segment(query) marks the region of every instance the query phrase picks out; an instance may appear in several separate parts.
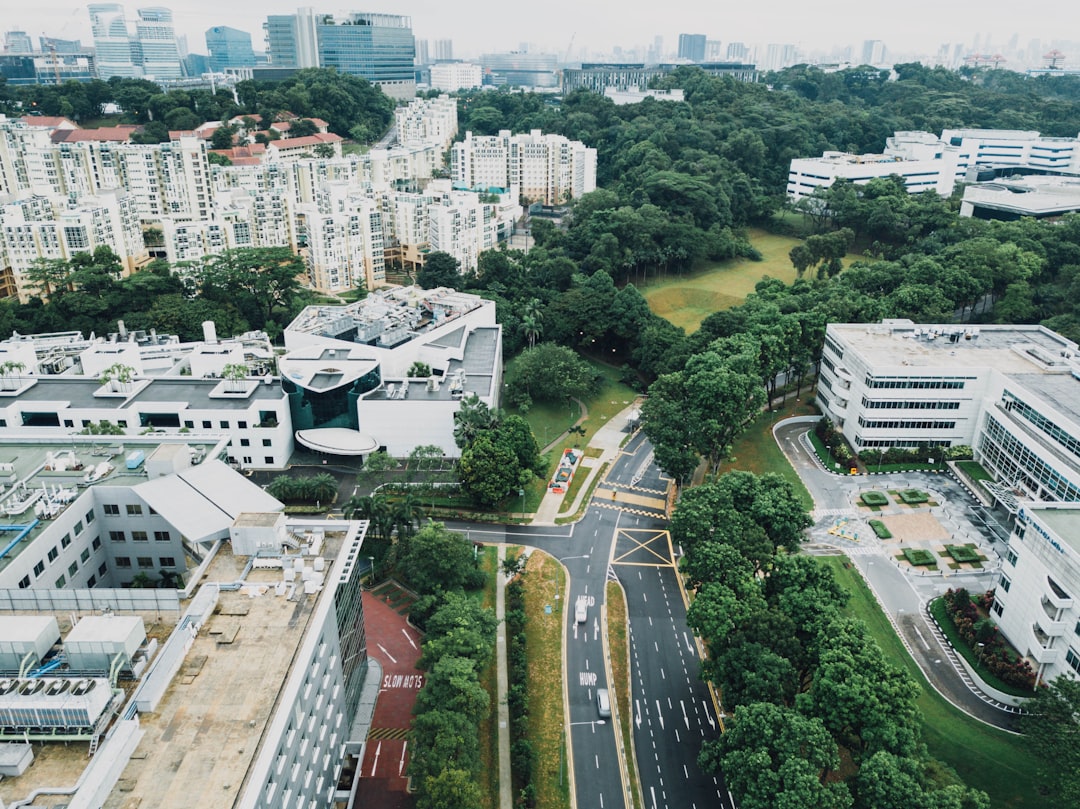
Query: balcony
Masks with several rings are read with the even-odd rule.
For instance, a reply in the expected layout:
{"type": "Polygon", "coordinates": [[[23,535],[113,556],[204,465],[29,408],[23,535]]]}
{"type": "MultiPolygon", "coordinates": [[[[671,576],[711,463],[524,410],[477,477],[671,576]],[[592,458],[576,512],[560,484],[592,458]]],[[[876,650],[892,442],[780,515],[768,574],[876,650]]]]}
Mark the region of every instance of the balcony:
{"type": "Polygon", "coordinates": [[[1034,625],[1032,631],[1031,640],[1029,644],[1029,655],[1037,664],[1052,664],[1057,663],[1061,655],[1060,649],[1047,646],[1040,641],[1040,635],[1047,643],[1050,640],[1038,630],[1034,625]]]}
{"type": "Polygon", "coordinates": [[[1073,605],[1073,598],[1066,592],[1051,578],[1047,576],[1047,581],[1049,588],[1049,592],[1043,594],[1044,604],[1047,602],[1057,609],[1070,609],[1073,605]]]}
{"type": "MultiPolygon", "coordinates": [[[[1048,617],[1042,614],[1036,614],[1036,622],[1034,626],[1037,636],[1045,636],[1048,641],[1054,638],[1063,636],[1066,631],[1066,623],[1059,621],[1055,621],[1048,617]]],[[[1041,645],[1046,645],[1046,642],[1041,645]]]]}

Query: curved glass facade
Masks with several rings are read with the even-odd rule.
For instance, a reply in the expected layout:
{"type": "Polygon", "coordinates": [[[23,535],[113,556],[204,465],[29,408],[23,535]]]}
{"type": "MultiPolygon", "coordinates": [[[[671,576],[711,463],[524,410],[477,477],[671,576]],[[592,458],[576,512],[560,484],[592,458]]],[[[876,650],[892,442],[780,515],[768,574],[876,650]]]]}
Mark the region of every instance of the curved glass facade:
{"type": "Polygon", "coordinates": [[[315,391],[302,387],[286,376],[282,376],[282,387],[288,399],[294,430],[338,427],[358,430],[357,402],[360,397],[381,385],[381,369],[377,366],[351,383],[325,390],[315,391]]]}

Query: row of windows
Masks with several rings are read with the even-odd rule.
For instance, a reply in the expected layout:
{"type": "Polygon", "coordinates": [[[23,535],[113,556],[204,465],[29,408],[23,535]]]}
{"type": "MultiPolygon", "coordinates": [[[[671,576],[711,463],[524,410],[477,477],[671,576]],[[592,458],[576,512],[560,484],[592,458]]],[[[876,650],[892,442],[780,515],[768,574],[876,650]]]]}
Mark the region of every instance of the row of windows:
{"type": "MultiPolygon", "coordinates": [[[[250,447],[250,440],[246,438],[242,438],[238,441],[241,447],[250,447]]],[[[272,439],[262,439],[262,447],[272,447],[272,439]]]]}
{"type": "Polygon", "coordinates": [[[872,389],[964,389],[965,379],[974,379],[974,377],[954,378],[877,378],[868,373],[865,378],[865,386],[872,389]]]}
{"type": "MultiPolygon", "coordinates": [[[[74,577],[79,568],[79,563],[73,562],[69,567],[66,575],[61,575],[54,583],[55,589],[61,589],[67,584],[67,575],[74,577]]],[[[93,587],[97,582],[97,575],[105,576],[107,572],[107,563],[103,562],[99,567],[96,575],[91,575],[87,582],[87,587],[93,587]]],[[[31,576],[28,574],[18,581],[18,589],[28,589],[31,585],[31,576]]],[[[44,562],[39,562],[34,569],[34,577],[37,578],[44,572],[44,562]]],[[[89,553],[85,551],[81,560],[84,564],[89,558],[89,553]]]]}
{"type": "Polygon", "coordinates": [[[843,350],[835,340],[827,334],[824,341],[824,345],[836,356],[838,360],[843,360],[843,350]]]}
{"type": "Polygon", "coordinates": [[[858,422],[861,427],[873,429],[955,429],[956,422],[952,421],[910,420],[867,420],[860,415],[858,422]]]}
{"type": "Polygon", "coordinates": [[[1070,502],[1080,500],[1080,488],[1069,481],[1060,473],[1018,440],[995,418],[988,413],[985,428],[980,438],[980,452],[986,465],[997,471],[1003,479],[1015,485],[1021,485],[1041,497],[1040,488],[1053,499],[1070,502]]]}
{"type": "MultiPolygon", "coordinates": [[[[135,558],[136,565],[141,569],[152,569],[154,566],[154,558],[147,556],[139,556],[135,558]]],[[[123,569],[129,569],[133,566],[131,557],[123,556],[117,556],[115,559],[116,567],[123,569]]],[[[176,567],[175,558],[170,556],[158,557],[158,563],[161,568],[169,568],[176,567]]]]}
{"type": "Polygon", "coordinates": [[[957,410],[960,406],[960,401],[915,401],[893,400],[873,400],[862,397],[862,407],[869,409],[895,409],[928,410],[957,410]]]}
{"type": "Polygon", "coordinates": [[[855,441],[856,446],[860,448],[877,449],[900,447],[913,449],[920,448],[939,447],[946,448],[952,445],[950,440],[922,440],[900,439],[864,439],[856,434],[855,441]]]}
{"type": "MultiPolygon", "coordinates": [[[[114,542],[123,542],[127,539],[125,532],[121,530],[109,530],[109,539],[114,542]]],[[[148,541],[148,532],[140,530],[133,530],[131,533],[131,540],[135,542],[144,542],[148,541]]],[[[153,531],[154,541],[163,542],[167,542],[171,541],[171,535],[169,531],[153,531]]]]}
{"type": "Polygon", "coordinates": [[[1075,437],[1048,418],[1009,391],[1005,391],[1003,398],[1005,409],[1022,417],[1051,438],[1073,455],[1080,458],[1080,440],[1075,437]]]}
{"type": "Polygon", "coordinates": [[[1069,646],[1065,657],[1066,663],[1078,674],[1080,674],[1080,656],[1069,646]]]}

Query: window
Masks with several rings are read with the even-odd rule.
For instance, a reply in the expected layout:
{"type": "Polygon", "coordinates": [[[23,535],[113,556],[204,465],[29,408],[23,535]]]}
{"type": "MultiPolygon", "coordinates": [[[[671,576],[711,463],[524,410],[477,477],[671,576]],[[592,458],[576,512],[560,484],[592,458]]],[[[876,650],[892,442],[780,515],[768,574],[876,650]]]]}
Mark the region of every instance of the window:
{"type": "Polygon", "coordinates": [[[241,438],[239,443],[241,447],[246,447],[250,446],[250,440],[245,438],[241,438]]]}
{"type": "Polygon", "coordinates": [[[202,427],[205,429],[210,429],[212,425],[212,422],[208,420],[203,420],[202,423],[202,427]]]}
{"type": "Polygon", "coordinates": [[[84,564],[89,560],[91,553],[89,548],[84,548],[80,555],[80,562],[84,564]]]}
{"type": "Polygon", "coordinates": [[[159,557],[160,566],[168,568],[176,566],[175,557],[159,557]]]}
{"type": "Polygon", "coordinates": [[[222,420],[218,422],[221,429],[223,429],[228,430],[230,426],[228,421],[226,420],[222,420]]]}
{"type": "Polygon", "coordinates": [[[103,505],[103,510],[106,516],[118,516],[120,512],[118,504],[113,504],[107,503],[103,505]]]}
{"type": "Polygon", "coordinates": [[[146,531],[136,530],[131,531],[132,541],[137,542],[144,542],[148,541],[148,536],[146,531]]]}
{"type": "Polygon", "coordinates": [[[27,575],[20,579],[18,583],[19,589],[26,589],[30,587],[31,581],[29,575],[27,575]]]}
{"type": "Polygon", "coordinates": [[[84,530],[84,525],[82,521],[76,521],[74,528],[74,532],[75,536],[79,536],[84,530]]]}
{"type": "Polygon", "coordinates": [[[272,465],[274,462],[274,458],[271,456],[264,456],[264,463],[268,465],[272,465]]]}
{"type": "Polygon", "coordinates": [[[1011,549],[1007,549],[1006,556],[1006,560],[1010,565],[1015,567],[1018,557],[1016,553],[1011,549]]]}
{"type": "Polygon", "coordinates": [[[270,439],[262,439],[262,446],[265,447],[270,447],[272,444],[272,440],[270,439]]]}
{"type": "Polygon", "coordinates": [[[153,561],[152,557],[146,557],[140,556],[136,558],[139,568],[145,569],[149,569],[153,567],[153,561]]]}
{"type": "Polygon", "coordinates": [[[92,550],[96,550],[100,549],[102,544],[100,536],[94,536],[92,543],[92,550]]]}
{"type": "Polygon", "coordinates": [[[107,567],[107,563],[102,562],[98,569],[98,574],[104,577],[107,573],[108,568],[107,567]]]}
{"type": "Polygon", "coordinates": [[[1066,657],[1066,662],[1080,675],[1080,656],[1070,647],[1067,652],[1066,657]]]}
{"type": "Polygon", "coordinates": [[[132,565],[130,557],[123,556],[121,557],[116,557],[115,561],[118,568],[131,568],[132,565]]]}
{"type": "Polygon", "coordinates": [[[123,531],[114,530],[110,530],[109,533],[110,540],[114,542],[124,542],[126,538],[123,531]]]}
{"type": "Polygon", "coordinates": [[[54,583],[55,589],[60,589],[64,588],[66,584],[66,580],[65,576],[61,575],[54,583]]]}
{"type": "Polygon", "coordinates": [[[246,465],[250,465],[252,463],[252,459],[251,456],[243,456],[242,459],[242,463],[246,465]]]}
{"type": "Polygon", "coordinates": [[[184,427],[188,428],[189,429],[193,429],[194,427],[194,421],[193,421],[188,420],[184,421],[184,427]]]}
{"type": "Polygon", "coordinates": [[[167,542],[171,540],[171,534],[167,531],[154,531],[154,537],[155,541],[167,542]]]}
{"type": "Polygon", "coordinates": [[[1009,592],[1011,585],[1011,580],[1006,576],[1002,576],[1001,583],[1000,582],[1001,589],[1005,592],[1009,592]]]}
{"type": "Polygon", "coordinates": [[[238,429],[247,429],[248,425],[247,421],[241,420],[236,423],[238,424],[237,425],[238,429]]]}
{"type": "Polygon", "coordinates": [[[74,562],[70,564],[68,570],[70,576],[74,577],[78,570],[78,562],[74,562]]]}
{"type": "Polygon", "coordinates": [[[59,549],[55,546],[49,550],[47,556],[50,563],[56,560],[59,555],[59,549]]]}
{"type": "Polygon", "coordinates": [[[91,524],[96,518],[95,512],[92,509],[85,513],[85,521],[87,525],[91,524]]]}
{"type": "Polygon", "coordinates": [[[35,577],[39,577],[43,573],[45,568],[45,563],[42,561],[40,561],[34,566],[33,571],[35,577]]]}
{"type": "Polygon", "coordinates": [[[90,588],[94,587],[97,582],[96,576],[91,575],[87,582],[87,587],[90,588]]]}
{"type": "Polygon", "coordinates": [[[999,617],[1003,614],[1004,606],[999,602],[995,601],[990,608],[992,612],[999,617]]]}
{"type": "Polygon", "coordinates": [[[65,549],[70,546],[72,540],[70,534],[65,534],[61,540],[61,548],[65,549]]]}
{"type": "Polygon", "coordinates": [[[142,509],[141,505],[137,504],[126,504],[126,512],[128,516],[137,516],[142,514],[142,509]]]}

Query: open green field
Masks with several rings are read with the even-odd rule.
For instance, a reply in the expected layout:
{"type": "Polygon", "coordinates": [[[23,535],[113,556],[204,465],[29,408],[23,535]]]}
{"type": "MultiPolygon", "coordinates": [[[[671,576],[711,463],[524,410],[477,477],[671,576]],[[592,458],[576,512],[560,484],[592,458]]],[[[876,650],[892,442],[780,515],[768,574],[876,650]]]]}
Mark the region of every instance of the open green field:
{"type": "Polygon", "coordinates": [[[964,782],[987,792],[995,809],[1034,809],[1045,805],[1038,792],[1035,777],[1037,762],[1026,746],[1023,738],[988,726],[959,711],[932,688],[906,650],[859,573],[843,557],[831,557],[820,560],[832,569],[838,583],[852,595],[845,613],[863,620],[886,655],[894,664],[904,667],[920,684],[922,692],[917,702],[923,717],[922,737],[930,755],[954,769],[964,782]]]}
{"type": "Polygon", "coordinates": [[[778,400],[775,412],[764,412],[758,415],[739,438],[732,445],[732,460],[721,463],[716,471],[720,474],[736,470],[750,471],[756,474],[775,473],[790,481],[805,508],[813,509],[813,500],[795,470],[781,451],[772,435],[772,427],[779,421],[790,417],[816,414],[817,410],[803,402],[796,401],[794,396],[789,395],[786,403],[782,408],[778,400]]]}
{"type": "MultiPolygon", "coordinates": [[[[664,277],[642,283],[640,288],[652,311],[690,333],[694,332],[705,318],[713,312],[739,305],[765,275],[791,284],[797,277],[788,255],[792,248],[801,243],[802,239],[769,233],[763,230],[751,228],[747,231],[750,241],[763,254],[762,262],[739,258],[716,262],[701,262],[690,274],[664,277]]],[[[849,253],[844,262],[846,266],[861,255],[849,253]]]]}

